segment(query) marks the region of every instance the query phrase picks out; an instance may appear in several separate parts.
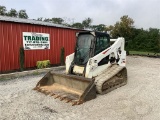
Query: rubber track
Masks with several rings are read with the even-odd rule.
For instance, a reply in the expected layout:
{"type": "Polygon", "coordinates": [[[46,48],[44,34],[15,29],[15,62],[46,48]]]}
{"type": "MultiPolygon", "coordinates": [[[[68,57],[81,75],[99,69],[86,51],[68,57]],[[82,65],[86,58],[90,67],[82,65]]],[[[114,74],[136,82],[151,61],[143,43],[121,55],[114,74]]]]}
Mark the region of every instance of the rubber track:
{"type": "Polygon", "coordinates": [[[116,65],[113,65],[107,69],[101,74],[95,78],[95,83],[97,91],[99,94],[104,94],[109,92],[117,88],[126,84],[126,82],[124,82],[120,84],[115,84],[109,87],[110,88],[104,91],[102,91],[103,84],[107,81],[109,81],[109,82],[115,79],[111,79],[115,77],[113,76],[115,76],[121,71],[124,69],[125,69],[127,68],[114,64],[116,65]]]}

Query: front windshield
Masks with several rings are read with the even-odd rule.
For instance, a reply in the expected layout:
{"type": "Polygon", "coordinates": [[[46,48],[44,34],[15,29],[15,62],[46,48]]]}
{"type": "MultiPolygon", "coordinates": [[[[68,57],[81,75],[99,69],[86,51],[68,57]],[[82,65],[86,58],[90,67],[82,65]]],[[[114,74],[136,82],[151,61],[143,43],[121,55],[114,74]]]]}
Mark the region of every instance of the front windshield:
{"type": "Polygon", "coordinates": [[[90,56],[89,55],[90,51],[91,43],[94,38],[93,35],[89,34],[82,34],[78,36],[77,41],[76,49],[75,54],[75,64],[80,65],[85,65],[87,63],[90,56]]]}

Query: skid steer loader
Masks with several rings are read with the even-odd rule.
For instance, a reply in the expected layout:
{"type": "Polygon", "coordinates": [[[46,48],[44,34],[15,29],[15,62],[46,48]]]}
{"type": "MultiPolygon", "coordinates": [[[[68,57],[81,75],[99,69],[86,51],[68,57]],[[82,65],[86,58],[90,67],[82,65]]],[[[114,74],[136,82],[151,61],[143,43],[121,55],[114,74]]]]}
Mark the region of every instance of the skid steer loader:
{"type": "Polygon", "coordinates": [[[34,89],[46,94],[67,102],[72,103],[72,105],[76,105],[81,104],[92,99],[96,98],[97,93],[102,94],[107,93],[117,88],[126,84],[127,80],[126,59],[126,52],[124,49],[124,42],[125,44],[124,38],[120,37],[116,39],[111,39],[107,33],[95,32],[82,32],[76,33],[76,39],[77,37],[76,45],[74,53],[71,54],[66,57],[66,67],[59,67],[49,72],[39,81],[34,89]]]}

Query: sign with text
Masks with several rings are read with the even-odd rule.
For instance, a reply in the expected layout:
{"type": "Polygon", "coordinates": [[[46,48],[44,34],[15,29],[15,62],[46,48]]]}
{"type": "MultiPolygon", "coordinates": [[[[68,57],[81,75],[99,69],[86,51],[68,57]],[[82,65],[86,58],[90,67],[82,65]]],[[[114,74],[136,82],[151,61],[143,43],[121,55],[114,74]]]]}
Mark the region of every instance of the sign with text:
{"type": "Polygon", "coordinates": [[[29,50],[40,49],[50,49],[50,38],[49,34],[43,33],[26,32],[23,32],[23,46],[25,50],[29,50]]]}

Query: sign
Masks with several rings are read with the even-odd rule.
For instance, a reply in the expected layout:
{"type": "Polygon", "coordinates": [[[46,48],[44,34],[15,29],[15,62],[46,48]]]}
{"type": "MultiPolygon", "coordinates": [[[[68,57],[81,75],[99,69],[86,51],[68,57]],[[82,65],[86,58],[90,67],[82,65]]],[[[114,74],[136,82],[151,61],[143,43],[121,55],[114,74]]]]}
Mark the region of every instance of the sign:
{"type": "Polygon", "coordinates": [[[40,49],[50,49],[50,38],[49,34],[43,33],[39,33],[27,32],[23,32],[23,46],[25,50],[29,50],[40,49]]]}

